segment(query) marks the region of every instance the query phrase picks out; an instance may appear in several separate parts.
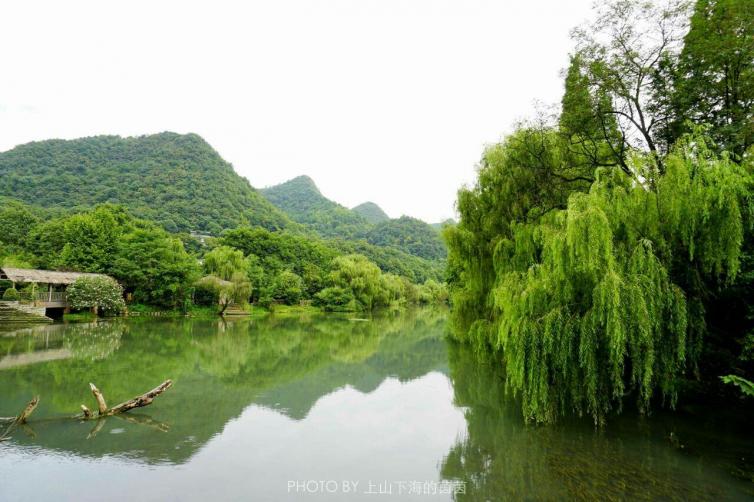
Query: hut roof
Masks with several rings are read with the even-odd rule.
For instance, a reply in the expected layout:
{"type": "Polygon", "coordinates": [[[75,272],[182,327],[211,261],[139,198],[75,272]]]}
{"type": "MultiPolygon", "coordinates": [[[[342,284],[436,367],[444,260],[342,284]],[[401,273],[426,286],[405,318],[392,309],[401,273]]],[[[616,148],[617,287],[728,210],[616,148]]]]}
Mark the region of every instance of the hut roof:
{"type": "Polygon", "coordinates": [[[102,274],[53,271],[4,267],[0,269],[0,279],[7,279],[14,282],[21,283],[38,283],[62,285],[68,285],[74,283],[79,277],[108,277],[102,274]]]}

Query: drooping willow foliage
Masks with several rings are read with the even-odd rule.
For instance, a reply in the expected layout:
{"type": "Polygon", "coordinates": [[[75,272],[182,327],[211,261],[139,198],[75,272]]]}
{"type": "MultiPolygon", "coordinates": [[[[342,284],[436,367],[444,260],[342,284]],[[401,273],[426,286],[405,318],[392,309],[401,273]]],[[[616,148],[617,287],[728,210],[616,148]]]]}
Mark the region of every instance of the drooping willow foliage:
{"type": "Polygon", "coordinates": [[[555,185],[553,180],[574,179],[553,164],[550,179],[541,179],[536,193],[521,175],[528,167],[515,152],[519,145],[510,141],[488,152],[476,186],[459,194],[460,224],[446,232],[450,250],[454,315],[457,336],[499,352],[509,387],[522,396],[524,417],[537,422],[553,421],[561,414],[572,411],[588,414],[600,423],[610,411],[621,409],[625,395],[635,399],[640,410],[647,411],[654,397],[671,406],[676,403],[678,379],[695,367],[704,334],[703,299],[709,286],[734,279],[739,267],[749,176],[739,166],[711,154],[702,137],[692,137],[678,144],[674,152],[665,158],[661,175],[651,156],[636,154],[630,161],[633,177],[617,169],[598,169],[592,184],[555,185]]]}

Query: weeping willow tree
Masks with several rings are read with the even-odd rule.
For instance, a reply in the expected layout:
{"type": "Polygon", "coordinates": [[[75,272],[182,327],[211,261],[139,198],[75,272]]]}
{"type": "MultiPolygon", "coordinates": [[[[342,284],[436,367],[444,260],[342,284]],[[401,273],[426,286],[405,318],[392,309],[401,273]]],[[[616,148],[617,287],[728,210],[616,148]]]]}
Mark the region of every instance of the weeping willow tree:
{"type": "Polygon", "coordinates": [[[647,412],[654,398],[674,407],[680,378],[696,365],[705,329],[703,299],[709,288],[733,279],[738,271],[743,235],[743,217],[750,180],[747,172],[726,158],[713,155],[702,137],[696,135],[678,143],[674,151],[664,159],[661,176],[651,155],[634,154],[626,160],[630,170],[599,168],[590,184],[585,175],[564,171],[557,135],[541,132],[548,154],[535,160],[521,155],[522,138],[531,133],[521,132],[486,153],[476,186],[459,192],[460,225],[445,232],[450,251],[451,283],[456,337],[499,353],[509,388],[520,395],[525,418],[537,422],[550,422],[568,411],[590,415],[600,423],[610,411],[619,411],[627,397],[634,398],[639,409],[647,412]]]}

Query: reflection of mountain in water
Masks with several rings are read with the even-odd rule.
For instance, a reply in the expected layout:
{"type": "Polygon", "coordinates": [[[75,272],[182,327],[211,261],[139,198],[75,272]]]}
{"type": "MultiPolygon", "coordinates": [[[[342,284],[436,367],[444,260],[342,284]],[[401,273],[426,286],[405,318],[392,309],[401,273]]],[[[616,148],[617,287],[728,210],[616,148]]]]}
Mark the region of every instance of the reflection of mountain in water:
{"type": "Polygon", "coordinates": [[[272,318],[259,321],[241,320],[232,322],[179,320],[136,320],[90,324],[54,325],[16,336],[0,338],[0,354],[29,357],[40,351],[65,350],[66,357],[24,366],[17,364],[0,371],[0,416],[15,414],[34,393],[43,398],[32,425],[37,438],[16,434],[12,443],[21,446],[34,446],[91,456],[117,455],[151,463],[158,462],[182,463],[252,403],[275,409],[295,419],[303,419],[319,398],[347,385],[369,393],[388,377],[410,380],[434,370],[445,371],[444,316],[442,312],[420,311],[410,315],[377,318],[370,322],[355,323],[338,316],[315,316],[304,318],[272,318]],[[113,403],[149,389],[166,378],[173,378],[176,384],[150,407],[131,414],[131,419],[109,417],[96,431],[97,422],[47,421],[43,419],[75,412],[81,403],[91,404],[87,384],[94,381],[113,403]],[[50,348],[49,334],[55,333],[54,347],[50,348]]]}
{"type": "Polygon", "coordinates": [[[445,345],[439,337],[440,331],[424,334],[429,337],[421,338],[421,332],[418,337],[405,333],[399,336],[391,336],[383,339],[379,350],[359,364],[338,362],[326,365],[308,374],[302,379],[298,379],[284,385],[276,386],[261,394],[254,402],[278,410],[295,419],[304,419],[319,398],[343,387],[349,386],[365,394],[373,392],[388,377],[394,377],[403,382],[420,377],[433,370],[447,373],[446,354],[445,345]]]}

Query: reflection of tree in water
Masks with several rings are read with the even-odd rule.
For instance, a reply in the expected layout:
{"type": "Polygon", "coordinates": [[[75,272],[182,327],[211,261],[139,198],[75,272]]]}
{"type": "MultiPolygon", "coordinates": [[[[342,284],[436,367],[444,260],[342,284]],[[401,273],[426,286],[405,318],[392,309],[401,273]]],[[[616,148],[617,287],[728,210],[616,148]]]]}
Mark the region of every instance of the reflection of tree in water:
{"type": "Polygon", "coordinates": [[[121,320],[111,322],[77,323],[68,325],[65,331],[63,344],[66,349],[70,350],[74,357],[94,361],[105,359],[118,349],[125,327],[121,320]]]}
{"type": "MultiPolygon", "coordinates": [[[[739,492],[733,479],[703,456],[694,457],[677,450],[667,439],[669,434],[665,423],[628,417],[615,418],[604,430],[595,430],[589,420],[576,420],[551,426],[524,426],[519,403],[506,393],[501,365],[484,354],[478,354],[466,346],[451,344],[448,349],[451,379],[454,387],[456,406],[466,407],[467,435],[451,448],[441,467],[441,474],[444,479],[465,481],[466,494],[456,494],[459,501],[523,499],[648,500],[702,500],[739,498],[754,495],[754,486],[741,484],[739,492]]],[[[708,453],[713,453],[715,446],[710,444],[708,453]]]]}
{"type": "MultiPolygon", "coordinates": [[[[164,425],[165,432],[120,420],[108,420],[94,440],[86,441],[92,425],[66,421],[36,423],[37,438],[15,437],[14,441],[85,455],[125,455],[151,462],[169,461],[181,464],[251,403],[274,409],[294,419],[303,419],[321,397],[348,384],[367,393],[391,375],[408,380],[445,366],[444,312],[421,311],[400,316],[377,316],[368,322],[353,322],[336,314],[227,321],[182,319],[135,319],[101,324],[103,332],[91,337],[85,326],[59,325],[58,346],[67,343],[80,356],[0,371],[0,417],[14,414],[25,405],[31,395],[42,395],[42,401],[35,415],[38,419],[75,413],[81,403],[92,404],[87,382],[95,382],[111,402],[126,400],[170,377],[176,384],[147,411],[153,422],[164,425]],[[128,434],[109,434],[112,428],[125,428],[128,434]],[[188,411],[185,403],[201,403],[188,411]],[[66,333],[72,327],[80,333],[66,333]]],[[[19,338],[12,346],[37,351],[19,338]]]]}
{"type": "Polygon", "coordinates": [[[213,335],[192,339],[192,344],[198,349],[200,370],[232,384],[263,389],[301,376],[327,364],[340,363],[353,365],[362,363],[387,347],[391,347],[401,354],[407,364],[406,358],[418,358],[423,355],[415,351],[404,351],[405,347],[394,347],[396,339],[414,344],[423,337],[438,338],[442,333],[445,313],[428,310],[401,316],[378,316],[368,322],[354,322],[339,316],[314,316],[273,318],[260,321],[236,321],[227,323],[213,335]]]}

